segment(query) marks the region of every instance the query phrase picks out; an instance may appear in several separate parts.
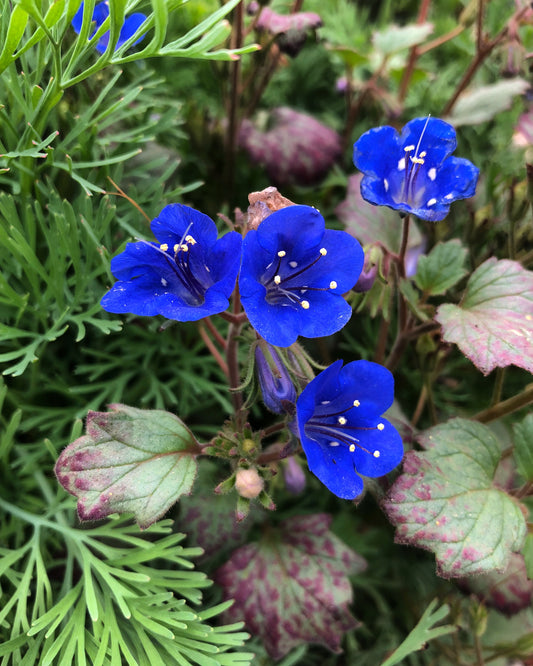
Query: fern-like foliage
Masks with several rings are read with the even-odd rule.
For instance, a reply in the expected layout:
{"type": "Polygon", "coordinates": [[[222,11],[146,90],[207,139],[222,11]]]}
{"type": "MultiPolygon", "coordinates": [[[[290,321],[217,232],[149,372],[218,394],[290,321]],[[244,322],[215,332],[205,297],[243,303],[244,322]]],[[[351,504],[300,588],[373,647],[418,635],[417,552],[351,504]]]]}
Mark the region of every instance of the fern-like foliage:
{"type": "Polygon", "coordinates": [[[162,521],[140,535],[137,527],[122,519],[115,519],[102,526],[84,530],[67,525],[60,507],[54,507],[53,515],[36,515],[0,499],[0,509],[3,513],[1,543],[12,542],[12,548],[0,547],[0,635],[4,641],[0,646],[1,666],[17,666],[33,664],[66,666],[87,664],[102,666],[125,663],[131,666],[170,664],[212,666],[249,663],[253,655],[234,650],[242,645],[248,635],[240,631],[241,625],[211,626],[207,621],[227,608],[227,603],[199,611],[192,608],[201,602],[201,590],[211,584],[204,574],[193,570],[190,558],[201,554],[201,549],[181,546],[184,535],[172,533],[171,520],[162,521]],[[20,520],[24,524],[23,537],[12,529],[20,520]]]}

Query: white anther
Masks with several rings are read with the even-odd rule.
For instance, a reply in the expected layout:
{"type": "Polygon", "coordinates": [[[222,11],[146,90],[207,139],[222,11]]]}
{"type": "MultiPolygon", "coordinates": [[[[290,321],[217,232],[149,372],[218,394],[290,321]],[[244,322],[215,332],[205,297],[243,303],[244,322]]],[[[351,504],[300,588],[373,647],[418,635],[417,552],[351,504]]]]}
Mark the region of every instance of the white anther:
{"type": "Polygon", "coordinates": [[[166,287],[168,284],[167,280],[163,278],[161,278],[161,283],[163,287],[166,287]]]}
{"type": "Polygon", "coordinates": [[[436,177],[436,169],[437,168],[433,167],[428,170],[428,176],[430,179],[430,180],[434,181],[436,177]]]}
{"type": "Polygon", "coordinates": [[[160,245],[160,249],[165,252],[168,250],[168,244],[165,243],[160,245]]]}
{"type": "Polygon", "coordinates": [[[354,452],[356,447],[355,446],[354,444],[351,444],[349,448],[350,453],[351,452],[354,452]]]}
{"type": "Polygon", "coordinates": [[[426,151],[422,151],[420,154],[420,157],[423,158],[427,155],[426,151]]]}
{"type": "Polygon", "coordinates": [[[184,244],[181,244],[180,249],[185,252],[188,252],[189,248],[188,249],[188,245],[184,244]]]}
{"type": "Polygon", "coordinates": [[[274,278],[274,283],[278,285],[281,283],[281,279],[280,275],[276,275],[274,278]]]}
{"type": "Polygon", "coordinates": [[[423,165],[424,163],[424,159],[417,157],[411,157],[410,160],[415,164],[423,165]]]}
{"type": "Polygon", "coordinates": [[[339,446],[339,442],[335,441],[333,441],[329,443],[331,447],[335,447],[339,446]]]}
{"type": "Polygon", "coordinates": [[[345,417],[341,416],[339,416],[338,419],[338,423],[341,425],[345,425],[347,423],[347,419],[345,417]]]}
{"type": "Polygon", "coordinates": [[[277,256],[281,258],[285,256],[286,256],[286,251],[282,250],[280,250],[279,252],[278,250],[277,256]]]}
{"type": "Polygon", "coordinates": [[[306,310],[309,309],[310,305],[310,303],[306,300],[302,300],[300,304],[302,308],[306,310]]]}
{"type": "Polygon", "coordinates": [[[377,429],[380,431],[384,430],[385,427],[383,423],[379,423],[377,426],[377,429]]]}
{"type": "Polygon", "coordinates": [[[192,245],[196,244],[197,241],[191,235],[187,235],[185,238],[185,240],[186,242],[191,244],[192,245]]]}
{"type": "Polygon", "coordinates": [[[331,403],[330,402],[329,400],[325,400],[321,402],[322,405],[326,405],[331,403]]]}
{"type": "Polygon", "coordinates": [[[405,170],[406,166],[406,162],[405,157],[402,157],[398,162],[398,170],[401,171],[405,170]]]}
{"type": "Polygon", "coordinates": [[[444,198],[449,200],[453,199],[454,196],[453,193],[446,194],[444,198]]]}
{"type": "Polygon", "coordinates": [[[385,177],[384,182],[384,187],[386,192],[388,192],[389,188],[389,183],[387,179],[385,177]]]}
{"type": "Polygon", "coordinates": [[[298,266],[298,262],[296,261],[291,261],[290,260],[289,265],[292,268],[296,268],[298,266]]]}
{"type": "Polygon", "coordinates": [[[322,256],[326,256],[327,254],[327,250],[326,248],[322,248],[320,249],[320,253],[322,256]]]}
{"type": "Polygon", "coordinates": [[[436,204],[437,203],[437,199],[436,198],[432,198],[427,202],[427,206],[432,206],[436,204]]]}
{"type": "Polygon", "coordinates": [[[355,407],[359,407],[360,405],[360,401],[358,400],[354,400],[353,405],[355,407]]]}
{"type": "Polygon", "coordinates": [[[406,153],[411,152],[414,150],[415,150],[415,145],[409,145],[404,148],[404,150],[406,153]]]}
{"type": "Polygon", "coordinates": [[[336,289],[337,287],[338,286],[336,281],[331,281],[329,285],[329,288],[332,289],[336,289]]]}
{"type": "Polygon", "coordinates": [[[178,252],[180,247],[179,244],[175,244],[173,247],[173,250],[175,254],[178,252]]]}
{"type": "Polygon", "coordinates": [[[373,455],[375,458],[379,458],[380,456],[380,452],[381,451],[377,450],[373,452],[373,455]]]}

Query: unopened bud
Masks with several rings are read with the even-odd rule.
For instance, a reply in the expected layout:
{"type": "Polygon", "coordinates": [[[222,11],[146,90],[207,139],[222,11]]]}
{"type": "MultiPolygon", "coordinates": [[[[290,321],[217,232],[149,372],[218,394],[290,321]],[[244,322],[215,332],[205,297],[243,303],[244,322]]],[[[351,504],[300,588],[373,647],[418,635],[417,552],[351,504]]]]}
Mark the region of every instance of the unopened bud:
{"type": "Polygon", "coordinates": [[[306,483],[306,478],[305,473],[294,457],[289,457],[284,468],[284,477],[287,490],[291,493],[296,495],[300,493],[305,489],[306,483]]]}
{"type": "Polygon", "coordinates": [[[290,375],[279,354],[273,346],[267,344],[264,349],[259,346],[256,349],[255,354],[257,373],[265,406],[271,411],[278,414],[291,413],[292,407],[296,400],[296,391],[291,379],[290,375]]]}
{"type": "Polygon", "coordinates": [[[240,496],[247,499],[253,499],[259,496],[264,487],[264,481],[255,468],[244,469],[242,468],[237,471],[235,487],[240,496]]]}

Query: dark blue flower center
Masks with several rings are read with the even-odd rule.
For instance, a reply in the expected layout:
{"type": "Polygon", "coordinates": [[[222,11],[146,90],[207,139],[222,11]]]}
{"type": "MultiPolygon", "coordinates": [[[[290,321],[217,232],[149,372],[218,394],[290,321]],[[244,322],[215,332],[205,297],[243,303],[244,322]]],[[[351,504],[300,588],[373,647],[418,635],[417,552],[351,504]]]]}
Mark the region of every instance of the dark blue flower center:
{"type": "MultiPolygon", "coordinates": [[[[306,422],[304,429],[306,436],[320,442],[326,441],[328,447],[334,448],[345,445],[352,453],[358,448],[379,459],[380,455],[380,450],[369,451],[361,445],[354,431],[375,430],[382,431],[385,427],[383,423],[379,423],[375,426],[369,427],[356,424],[358,416],[357,412],[362,406],[359,400],[352,401],[350,405],[342,409],[335,408],[335,403],[340,407],[338,399],[332,402],[325,399],[316,406],[312,417],[306,422]]],[[[344,396],[341,401],[346,404],[344,396]]]]}
{"type": "Polygon", "coordinates": [[[300,307],[306,310],[310,308],[310,303],[304,296],[309,291],[325,291],[337,288],[337,283],[332,279],[327,287],[315,287],[310,285],[307,271],[317,264],[321,258],[327,255],[327,248],[320,248],[318,255],[302,262],[289,258],[285,250],[278,251],[276,260],[272,261],[266,268],[261,280],[266,289],[266,301],[272,305],[300,307]]]}
{"type": "MultiPolygon", "coordinates": [[[[171,249],[167,243],[161,244],[158,249],[163,255],[176,280],[172,281],[169,290],[175,292],[187,305],[196,306],[202,305],[205,301],[205,294],[207,290],[214,282],[210,274],[210,269],[205,262],[204,253],[200,245],[192,235],[188,233],[192,225],[191,223],[180,240],[171,249]]],[[[161,277],[161,285],[165,288],[170,285],[165,277],[161,277]]]]}

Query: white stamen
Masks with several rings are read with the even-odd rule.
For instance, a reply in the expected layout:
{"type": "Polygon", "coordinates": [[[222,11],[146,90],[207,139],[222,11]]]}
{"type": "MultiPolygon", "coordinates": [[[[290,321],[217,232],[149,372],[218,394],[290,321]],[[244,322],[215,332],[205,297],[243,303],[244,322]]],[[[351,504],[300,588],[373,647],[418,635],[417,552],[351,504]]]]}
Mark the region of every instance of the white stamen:
{"type": "Polygon", "coordinates": [[[404,150],[406,153],[411,152],[415,149],[414,143],[413,145],[411,145],[404,147],[404,150]]]}
{"type": "Polygon", "coordinates": [[[432,206],[436,204],[437,203],[437,199],[436,198],[432,198],[427,202],[427,206],[432,206]]]}
{"type": "Polygon", "coordinates": [[[280,250],[279,252],[278,250],[277,256],[281,258],[285,256],[286,256],[286,251],[282,250],[280,250]]]}
{"type": "Polygon", "coordinates": [[[356,447],[355,446],[354,444],[351,444],[349,448],[350,452],[354,452],[356,447]]]}
{"type": "Polygon", "coordinates": [[[329,443],[331,447],[335,447],[339,446],[339,442],[335,441],[333,441],[329,443]]]}
{"type": "Polygon", "coordinates": [[[338,419],[338,423],[341,425],[345,425],[347,423],[347,419],[345,417],[341,416],[339,416],[338,419]]]}
{"type": "Polygon", "coordinates": [[[165,243],[160,245],[160,249],[165,252],[168,250],[168,244],[165,243]]]}
{"type": "Polygon", "coordinates": [[[449,200],[453,199],[454,196],[453,193],[446,194],[444,198],[449,200]]]}
{"type": "Polygon", "coordinates": [[[280,275],[276,275],[274,278],[274,283],[278,285],[281,283],[281,279],[280,275]]]}
{"type": "Polygon", "coordinates": [[[179,244],[175,244],[173,247],[173,250],[175,254],[179,251],[179,246],[180,248],[179,244]]]}
{"type": "Polygon", "coordinates": [[[384,430],[385,427],[383,423],[379,423],[377,426],[377,429],[380,431],[384,430]]]}
{"type": "Polygon", "coordinates": [[[436,169],[437,168],[433,167],[428,170],[428,176],[430,179],[430,180],[434,181],[436,177],[436,169]]]}
{"type": "Polygon", "coordinates": [[[329,285],[329,288],[332,289],[336,289],[337,287],[338,286],[336,281],[331,281],[329,285]]]}
{"type": "Polygon", "coordinates": [[[189,248],[188,249],[188,245],[184,244],[183,243],[180,247],[180,249],[184,252],[188,252],[189,248]]]}
{"type": "Polygon", "coordinates": [[[381,451],[377,450],[373,452],[373,455],[375,458],[379,458],[380,456],[380,452],[381,451]]]}
{"type": "Polygon", "coordinates": [[[398,170],[401,171],[405,170],[406,164],[406,162],[405,157],[403,157],[399,160],[398,165],[398,170]]]}
{"type": "Polygon", "coordinates": [[[420,157],[423,158],[427,155],[426,151],[422,151],[420,154],[420,157]]]}
{"type": "Polygon", "coordinates": [[[289,264],[290,267],[292,268],[296,268],[298,266],[298,262],[294,261],[290,261],[289,264]]]}
{"type": "Polygon", "coordinates": [[[161,283],[163,287],[166,287],[168,284],[167,280],[163,278],[161,278],[161,283]]]}
{"type": "Polygon", "coordinates": [[[387,179],[385,177],[384,182],[384,187],[386,192],[388,192],[389,188],[389,183],[387,179]]]}
{"type": "Polygon", "coordinates": [[[308,301],[306,300],[302,300],[300,304],[302,308],[306,310],[309,309],[310,305],[308,301]]]}
{"type": "Polygon", "coordinates": [[[361,406],[360,405],[360,401],[358,400],[354,400],[353,405],[355,407],[361,406]]]}
{"type": "Polygon", "coordinates": [[[204,264],[204,268],[205,268],[207,272],[210,272],[210,270],[208,266],[204,264]]]}
{"type": "Polygon", "coordinates": [[[327,250],[326,248],[322,248],[320,249],[320,253],[322,256],[326,256],[327,254],[327,250]]]}
{"type": "Polygon", "coordinates": [[[321,402],[322,405],[326,405],[331,403],[330,402],[329,400],[325,400],[321,402]]]}
{"type": "Polygon", "coordinates": [[[195,245],[197,242],[191,235],[187,235],[185,238],[185,240],[186,242],[192,244],[190,245],[195,245]]]}

